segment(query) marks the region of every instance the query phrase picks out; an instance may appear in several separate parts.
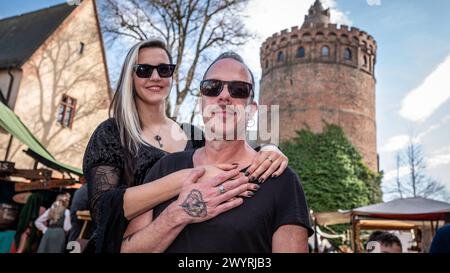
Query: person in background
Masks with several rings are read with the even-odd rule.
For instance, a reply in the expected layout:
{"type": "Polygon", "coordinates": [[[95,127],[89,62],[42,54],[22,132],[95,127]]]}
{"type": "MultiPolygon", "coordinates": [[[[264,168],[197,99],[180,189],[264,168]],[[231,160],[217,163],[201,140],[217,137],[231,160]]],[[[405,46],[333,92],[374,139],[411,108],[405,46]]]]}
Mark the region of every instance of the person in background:
{"type": "Polygon", "coordinates": [[[387,232],[379,231],[375,231],[370,235],[367,246],[367,252],[370,253],[402,253],[402,244],[399,238],[395,235],[391,233],[387,232]],[[373,249],[369,249],[374,245],[370,243],[373,242],[377,242],[378,244],[374,246],[376,247],[373,249]],[[378,245],[379,247],[376,246],[378,245]]]}
{"type": "MultiPolygon", "coordinates": [[[[80,234],[82,228],[83,222],[77,218],[76,211],[82,211],[89,210],[89,206],[88,193],[87,184],[83,184],[78,190],[76,190],[73,196],[71,205],[70,206],[70,216],[72,228],[70,229],[68,237],[68,242],[77,240],[80,234]]],[[[85,237],[89,238],[89,234],[85,237]]]]}
{"type": "Polygon", "coordinates": [[[70,201],[70,196],[68,193],[57,195],[56,201],[52,204],[51,208],[45,211],[35,222],[35,226],[44,234],[38,249],[37,253],[63,253],[65,248],[66,234],[71,228],[70,215],[70,211],[67,209],[70,201]]]}
{"type": "Polygon", "coordinates": [[[22,209],[20,213],[19,220],[16,232],[15,239],[15,246],[16,248],[15,253],[28,253],[35,252],[38,246],[37,244],[39,240],[36,227],[33,224],[36,219],[45,212],[44,201],[42,194],[38,193],[34,193],[29,196],[25,205],[22,209]]]}
{"type": "Polygon", "coordinates": [[[450,253],[450,214],[447,214],[445,220],[445,225],[438,230],[432,241],[429,253],[450,253]]]}

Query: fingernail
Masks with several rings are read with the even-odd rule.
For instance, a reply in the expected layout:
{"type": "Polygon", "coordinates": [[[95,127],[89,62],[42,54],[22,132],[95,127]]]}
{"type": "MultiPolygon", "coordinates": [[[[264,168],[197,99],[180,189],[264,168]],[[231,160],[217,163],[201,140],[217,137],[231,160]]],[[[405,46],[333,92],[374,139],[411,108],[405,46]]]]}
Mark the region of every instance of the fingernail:
{"type": "Polygon", "coordinates": [[[250,176],[248,175],[250,174],[247,170],[244,175],[246,176],[250,176]]]}
{"type": "Polygon", "coordinates": [[[253,197],[254,195],[254,193],[252,192],[248,192],[247,195],[249,197],[253,197]]]}
{"type": "Polygon", "coordinates": [[[261,177],[258,181],[260,184],[264,182],[264,179],[262,178],[261,177]]]}
{"type": "Polygon", "coordinates": [[[250,176],[249,182],[253,182],[257,179],[256,178],[252,176],[251,178],[250,176]]]}
{"type": "Polygon", "coordinates": [[[272,174],[272,178],[274,178],[278,176],[276,174],[272,174]]]}
{"type": "Polygon", "coordinates": [[[259,185],[255,185],[254,188],[255,191],[257,191],[261,188],[260,187],[259,185]]]}

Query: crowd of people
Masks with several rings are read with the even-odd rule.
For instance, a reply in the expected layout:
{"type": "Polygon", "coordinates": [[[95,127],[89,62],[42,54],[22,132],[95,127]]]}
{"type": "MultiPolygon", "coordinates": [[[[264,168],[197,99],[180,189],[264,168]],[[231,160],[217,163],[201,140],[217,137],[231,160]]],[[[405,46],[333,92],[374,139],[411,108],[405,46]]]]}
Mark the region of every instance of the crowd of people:
{"type": "MultiPolygon", "coordinates": [[[[82,222],[76,216],[77,211],[89,210],[87,191],[87,185],[84,185],[75,191],[72,199],[70,192],[62,192],[58,193],[48,192],[36,192],[30,195],[27,200],[21,211],[15,234],[15,239],[10,248],[10,252],[17,253],[64,253],[68,252],[67,243],[78,240],[82,229],[82,222]],[[47,209],[48,199],[57,196],[47,209]]],[[[89,237],[89,229],[84,236],[89,237]]]]}

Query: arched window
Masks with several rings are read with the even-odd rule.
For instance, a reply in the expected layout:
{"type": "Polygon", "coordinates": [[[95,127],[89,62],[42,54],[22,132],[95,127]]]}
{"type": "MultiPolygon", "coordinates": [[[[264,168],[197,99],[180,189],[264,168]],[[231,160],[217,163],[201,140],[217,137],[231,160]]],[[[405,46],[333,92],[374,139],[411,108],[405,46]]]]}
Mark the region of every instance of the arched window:
{"type": "Polygon", "coordinates": [[[330,50],[328,46],[324,46],[323,48],[322,46],[322,57],[328,57],[330,54],[330,50]]]}
{"type": "Polygon", "coordinates": [[[277,56],[277,61],[279,62],[283,62],[284,60],[284,53],[281,51],[280,51],[277,56]]]}
{"type": "Polygon", "coordinates": [[[352,53],[350,49],[348,48],[347,47],[344,51],[344,60],[348,61],[352,60],[352,53]]]}
{"type": "Polygon", "coordinates": [[[367,67],[368,65],[368,60],[367,56],[364,56],[364,66],[367,67]]]}
{"type": "Polygon", "coordinates": [[[305,49],[304,47],[300,47],[299,49],[298,47],[297,54],[297,58],[304,58],[306,54],[305,53],[305,49]]]}

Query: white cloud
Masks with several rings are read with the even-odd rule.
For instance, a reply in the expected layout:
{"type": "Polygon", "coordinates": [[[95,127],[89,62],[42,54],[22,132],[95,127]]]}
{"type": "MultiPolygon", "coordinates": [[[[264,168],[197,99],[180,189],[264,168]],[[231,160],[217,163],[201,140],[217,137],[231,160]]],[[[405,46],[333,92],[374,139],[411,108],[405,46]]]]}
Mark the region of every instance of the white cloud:
{"type": "Polygon", "coordinates": [[[392,137],[388,140],[387,144],[380,148],[380,151],[385,152],[391,152],[400,150],[404,148],[408,145],[410,138],[408,135],[400,135],[392,137]]]}
{"type": "Polygon", "coordinates": [[[427,129],[418,135],[417,138],[420,141],[426,136],[430,134],[432,132],[436,130],[449,123],[450,121],[450,115],[447,116],[441,119],[438,123],[431,126],[427,129]]]}
{"type": "Polygon", "coordinates": [[[450,146],[449,146],[441,149],[432,153],[432,157],[427,160],[427,167],[431,168],[435,168],[444,165],[449,165],[450,163],[450,146]]]}
{"type": "MultiPolygon", "coordinates": [[[[450,165],[450,146],[449,146],[442,148],[431,153],[431,156],[427,159],[426,160],[426,166],[427,170],[433,169],[441,166],[450,165]]],[[[395,180],[397,176],[397,169],[392,169],[394,170],[387,171],[384,176],[383,178],[384,182],[388,182],[392,180],[395,180]]],[[[399,167],[399,176],[400,178],[405,176],[408,175],[409,171],[408,165],[404,165],[399,167]]]]}
{"type": "MultiPolygon", "coordinates": [[[[380,150],[382,152],[392,152],[400,150],[408,146],[410,136],[406,135],[398,135],[393,137],[392,137],[388,140],[386,144],[381,147],[380,150]]],[[[443,117],[438,123],[432,125],[422,132],[417,135],[413,140],[416,143],[421,143],[423,139],[434,131],[435,131],[446,125],[450,122],[450,115],[443,117]]]]}
{"type": "MultiPolygon", "coordinates": [[[[395,180],[397,176],[397,170],[395,169],[390,171],[389,171],[384,174],[383,179],[384,182],[389,182],[387,181],[395,180]]],[[[409,170],[408,166],[401,166],[399,169],[399,177],[401,178],[409,174],[409,170]]]]}
{"type": "Polygon", "coordinates": [[[422,122],[432,115],[434,112],[450,98],[450,56],[448,56],[425,80],[420,86],[408,93],[408,94],[404,99],[401,106],[400,115],[407,119],[417,122],[422,122]]]}

